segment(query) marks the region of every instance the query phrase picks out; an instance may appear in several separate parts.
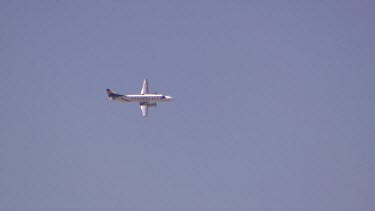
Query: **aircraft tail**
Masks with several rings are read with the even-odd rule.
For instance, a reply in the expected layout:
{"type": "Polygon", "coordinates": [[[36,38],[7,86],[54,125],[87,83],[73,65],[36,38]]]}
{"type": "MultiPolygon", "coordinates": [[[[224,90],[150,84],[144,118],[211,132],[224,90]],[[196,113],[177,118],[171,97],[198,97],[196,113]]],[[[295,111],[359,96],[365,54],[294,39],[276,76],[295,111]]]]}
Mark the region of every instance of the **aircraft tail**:
{"type": "Polygon", "coordinates": [[[111,98],[113,96],[117,94],[115,93],[110,89],[106,89],[108,96],[109,97],[111,98]]]}

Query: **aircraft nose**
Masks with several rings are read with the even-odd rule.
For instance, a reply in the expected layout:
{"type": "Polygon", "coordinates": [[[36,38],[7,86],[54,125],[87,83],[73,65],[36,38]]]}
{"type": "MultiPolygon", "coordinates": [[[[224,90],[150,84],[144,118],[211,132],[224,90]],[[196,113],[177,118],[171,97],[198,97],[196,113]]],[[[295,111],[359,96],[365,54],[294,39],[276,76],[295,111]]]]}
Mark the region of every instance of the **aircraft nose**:
{"type": "Polygon", "coordinates": [[[173,97],[169,96],[165,96],[167,100],[173,100],[173,97]]]}

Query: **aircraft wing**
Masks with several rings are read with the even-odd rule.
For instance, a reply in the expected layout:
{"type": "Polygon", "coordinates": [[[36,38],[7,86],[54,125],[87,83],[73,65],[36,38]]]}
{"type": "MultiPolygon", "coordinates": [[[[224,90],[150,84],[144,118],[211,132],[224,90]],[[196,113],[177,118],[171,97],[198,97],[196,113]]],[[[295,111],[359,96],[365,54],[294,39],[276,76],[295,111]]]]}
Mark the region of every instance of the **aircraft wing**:
{"type": "Polygon", "coordinates": [[[149,105],[145,104],[140,103],[140,109],[141,107],[143,117],[146,117],[148,112],[148,106],[149,105]]]}
{"type": "Polygon", "coordinates": [[[148,91],[148,82],[146,78],[143,83],[143,84],[141,92],[142,96],[144,94],[150,93],[148,91]]]}

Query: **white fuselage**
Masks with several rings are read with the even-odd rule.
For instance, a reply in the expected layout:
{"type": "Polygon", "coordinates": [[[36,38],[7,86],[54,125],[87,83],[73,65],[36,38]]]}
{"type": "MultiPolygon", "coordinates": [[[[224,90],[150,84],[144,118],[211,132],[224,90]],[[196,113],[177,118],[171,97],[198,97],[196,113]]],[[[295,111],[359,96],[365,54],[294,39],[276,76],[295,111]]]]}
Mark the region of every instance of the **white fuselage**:
{"type": "Polygon", "coordinates": [[[160,94],[132,94],[128,95],[122,95],[110,97],[112,98],[112,100],[124,102],[133,102],[146,103],[150,103],[166,101],[171,101],[173,98],[171,96],[167,96],[160,94]]]}

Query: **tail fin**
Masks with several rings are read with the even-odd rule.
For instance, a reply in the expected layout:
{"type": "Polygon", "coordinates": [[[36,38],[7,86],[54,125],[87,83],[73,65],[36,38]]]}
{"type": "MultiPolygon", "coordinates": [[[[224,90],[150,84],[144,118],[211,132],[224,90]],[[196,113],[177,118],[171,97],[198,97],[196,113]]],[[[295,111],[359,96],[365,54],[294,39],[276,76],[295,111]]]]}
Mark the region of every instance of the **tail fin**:
{"type": "Polygon", "coordinates": [[[109,97],[111,97],[116,94],[110,89],[106,89],[108,96],[109,97]]]}

